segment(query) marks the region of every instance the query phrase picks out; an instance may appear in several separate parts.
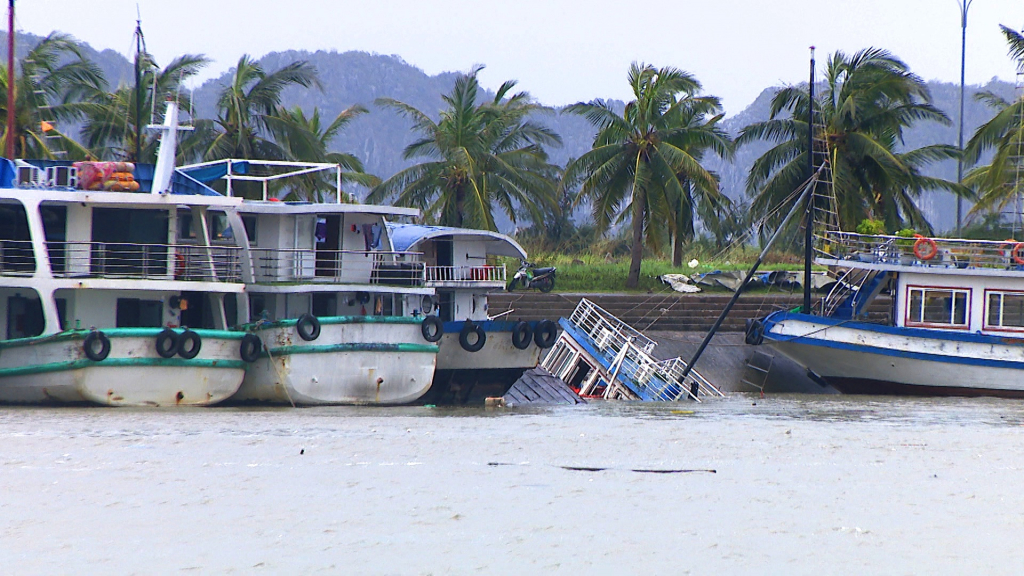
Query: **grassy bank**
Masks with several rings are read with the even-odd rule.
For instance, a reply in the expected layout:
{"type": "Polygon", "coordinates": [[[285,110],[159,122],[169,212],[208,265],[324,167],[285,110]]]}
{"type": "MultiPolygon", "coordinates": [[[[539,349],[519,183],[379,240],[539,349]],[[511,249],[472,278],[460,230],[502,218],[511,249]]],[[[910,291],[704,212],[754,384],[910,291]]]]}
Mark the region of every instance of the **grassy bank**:
{"type": "MultiPolygon", "coordinates": [[[[555,290],[561,292],[658,292],[669,288],[658,280],[660,275],[673,273],[690,275],[696,273],[704,273],[716,270],[748,270],[758,255],[751,250],[751,254],[734,255],[733,259],[717,262],[701,262],[693,269],[685,261],[682,267],[673,267],[670,261],[662,259],[646,259],[642,261],[638,289],[626,290],[625,286],[630,264],[628,258],[612,259],[589,255],[569,255],[550,253],[531,254],[531,259],[539,266],[556,266],[558,270],[555,290]]],[[[803,270],[802,264],[789,255],[781,255],[775,258],[769,258],[761,267],[761,271],[782,270],[803,270]]],[[[508,261],[509,275],[518,267],[518,262],[508,261]]]]}

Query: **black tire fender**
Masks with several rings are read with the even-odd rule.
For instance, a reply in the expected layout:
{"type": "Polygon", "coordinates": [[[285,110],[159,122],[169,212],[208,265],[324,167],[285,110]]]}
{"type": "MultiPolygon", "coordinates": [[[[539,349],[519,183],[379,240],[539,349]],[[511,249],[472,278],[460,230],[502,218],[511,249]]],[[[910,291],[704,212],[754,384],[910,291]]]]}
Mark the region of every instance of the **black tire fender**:
{"type": "Polygon", "coordinates": [[[296,323],[296,330],[301,338],[306,341],[312,341],[317,339],[321,332],[321,325],[318,319],[311,314],[306,313],[299,317],[296,323]]]}
{"type": "Polygon", "coordinates": [[[247,363],[252,363],[258,359],[262,350],[263,346],[261,339],[255,334],[251,333],[246,333],[241,340],[239,350],[241,359],[247,363]]]}
{"type": "Polygon", "coordinates": [[[191,330],[186,330],[178,336],[177,354],[184,359],[191,359],[196,357],[200,352],[202,345],[202,341],[199,334],[191,330]]]}
{"type": "Polygon", "coordinates": [[[763,343],[764,332],[765,328],[763,323],[761,320],[753,319],[748,319],[746,323],[745,338],[745,343],[749,345],[759,345],[763,343]]]}
{"type": "Polygon", "coordinates": [[[101,331],[91,331],[85,338],[83,342],[83,350],[88,359],[98,362],[107,358],[111,350],[111,344],[108,337],[101,331]],[[97,343],[99,346],[98,350],[96,347],[97,343]]]}
{"type": "Polygon", "coordinates": [[[553,346],[557,337],[557,325],[553,322],[549,320],[541,320],[536,325],[534,329],[534,340],[537,346],[543,349],[549,348],[553,346]]]}
{"type": "Polygon", "coordinates": [[[421,333],[424,339],[429,342],[438,342],[441,338],[443,334],[443,324],[437,316],[433,315],[427,315],[421,323],[421,333]]]}
{"type": "Polygon", "coordinates": [[[517,349],[523,350],[529,347],[533,338],[533,331],[528,322],[520,321],[513,326],[511,338],[513,346],[517,349]]]}
{"type": "Polygon", "coordinates": [[[486,342],[486,334],[481,326],[470,321],[466,321],[460,333],[459,342],[463,349],[469,352],[476,352],[482,349],[486,342]],[[475,342],[470,342],[470,335],[475,333],[477,337],[475,342]]]}
{"type": "Polygon", "coordinates": [[[173,330],[169,328],[165,328],[156,336],[155,345],[156,351],[159,356],[166,359],[174,356],[177,352],[179,338],[177,333],[173,330]]]}

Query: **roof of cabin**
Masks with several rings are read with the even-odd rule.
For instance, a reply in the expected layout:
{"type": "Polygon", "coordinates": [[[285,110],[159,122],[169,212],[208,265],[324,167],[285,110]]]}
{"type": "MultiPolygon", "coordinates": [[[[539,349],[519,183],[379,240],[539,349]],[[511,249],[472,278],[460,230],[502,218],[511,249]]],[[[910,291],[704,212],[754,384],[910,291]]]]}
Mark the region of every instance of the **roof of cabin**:
{"type": "Polygon", "coordinates": [[[411,251],[422,242],[446,236],[457,237],[461,240],[468,241],[474,240],[484,242],[486,247],[486,254],[527,259],[527,253],[515,240],[508,236],[493,231],[437,226],[406,224],[388,222],[387,224],[394,250],[400,252],[411,251]]]}

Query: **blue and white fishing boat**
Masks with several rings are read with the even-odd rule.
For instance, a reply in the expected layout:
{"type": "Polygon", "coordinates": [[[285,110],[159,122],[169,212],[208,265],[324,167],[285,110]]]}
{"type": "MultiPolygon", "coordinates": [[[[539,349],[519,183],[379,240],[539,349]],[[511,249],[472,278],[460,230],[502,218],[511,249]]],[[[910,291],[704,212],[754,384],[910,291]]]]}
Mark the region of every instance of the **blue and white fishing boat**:
{"type": "Polygon", "coordinates": [[[491,316],[488,301],[489,293],[505,291],[508,279],[506,267],[496,259],[504,257],[526,260],[526,252],[513,238],[492,231],[388,222],[389,235],[396,250],[413,251],[423,254],[426,285],[436,290],[436,298],[420,311],[425,314],[435,314],[444,323],[433,385],[425,401],[433,403],[458,404],[483,402],[484,398],[502,396],[525,371],[536,366],[543,351],[553,346],[558,328],[552,320],[528,322],[516,319],[513,310],[491,316]]]}
{"type": "Polygon", "coordinates": [[[928,238],[909,239],[892,236],[826,232],[818,238],[816,262],[837,272],[840,282],[811,314],[789,311],[776,312],[752,327],[748,337],[775,349],[808,368],[813,376],[845,393],[1024,397],[1024,243],[928,238]],[[892,295],[892,321],[886,325],[864,322],[866,306],[883,291],[892,295]]]}

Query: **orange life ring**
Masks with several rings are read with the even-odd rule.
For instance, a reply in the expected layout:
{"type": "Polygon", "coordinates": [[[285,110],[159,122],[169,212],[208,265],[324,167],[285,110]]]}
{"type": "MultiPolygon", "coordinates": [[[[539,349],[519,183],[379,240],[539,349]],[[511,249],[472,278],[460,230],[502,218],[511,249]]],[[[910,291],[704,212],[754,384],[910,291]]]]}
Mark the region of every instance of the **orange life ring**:
{"type": "Polygon", "coordinates": [[[1011,252],[1014,262],[1020,265],[1024,265],[1024,241],[1019,243],[1015,244],[1011,252]]]}
{"type": "Polygon", "coordinates": [[[915,256],[919,259],[925,261],[931,260],[937,255],[938,251],[937,245],[935,241],[926,237],[921,236],[915,241],[913,249],[915,256]],[[922,249],[923,246],[928,246],[927,250],[922,249]]]}

